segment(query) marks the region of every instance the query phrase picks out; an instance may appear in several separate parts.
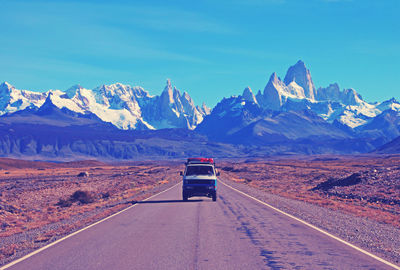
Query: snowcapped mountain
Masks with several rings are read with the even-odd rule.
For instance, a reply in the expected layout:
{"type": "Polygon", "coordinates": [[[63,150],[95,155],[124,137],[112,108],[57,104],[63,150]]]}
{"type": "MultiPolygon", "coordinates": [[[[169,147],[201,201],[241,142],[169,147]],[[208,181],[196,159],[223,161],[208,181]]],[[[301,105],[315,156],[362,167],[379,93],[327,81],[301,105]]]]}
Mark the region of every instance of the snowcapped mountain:
{"type": "Polygon", "coordinates": [[[13,112],[25,109],[29,107],[40,107],[44,102],[47,96],[47,93],[40,93],[31,91],[23,90],[18,90],[13,86],[6,82],[5,82],[0,85],[0,113],[1,115],[9,112],[13,112]]]}
{"type": "Polygon", "coordinates": [[[118,83],[100,86],[93,89],[87,89],[77,84],[65,91],[52,90],[42,93],[25,90],[19,90],[7,83],[0,84],[0,119],[11,125],[13,121],[21,122],[28,121],[35,123],[50,123],[54,126],[58,116],[61,120],[58,126],[73,125],[96,122],[109,123],[121,130],[154,130],[174,128],[178,132],[182,129],[201,133],[211,140],[234,145],[244,145],[256,151],[261,147],[273,148],[276,154],[288,151],[292,153],[303,153],[368,152],[386,143],[400,135],[400,104],[395,98],[382,102],[368,103],[353,89],[341,89],[336,82],[326,87],[316,88],[310,72],[303,61],[299,61],[289,68],[283,80],[275,73],[271,75],[263,91],[259,90],[255,95],[250,87],[246,87],[241,95],[223,99],[212,110],[203,104],[197,107],[187,91],[180,92],[168,79],[165,87],[160,95],[151,95],[140,86],[133,87],[118,83]],[[47,111],[47,108],[53,108],[51,114],[43,116],[41,112],[47,111]],[[58,108],[62,112],[57,112],[54,108],[58,108]],[[297,145],[302,145],[302,149],[298,149],[297,145]]]}
{"type": "Polygon", "coordinates": [[[46,99],[60,109],[65,108],[71,111],[82,114],[92,113],[101,119],[102,121],[111,123],[120,129],[140,129],[181,128],[194,129],[211,110],[203,103],[202,107],[196,106],[187,92],[181,93],[175,86],[173,88],[169,79],[165,88],[160,96],[152,96],[141,87],[134,87],[117,83],[110,85],[103,85],[94,89],[86,89],[77,84],[66,91],[52,90],[42,93],[24,90],[19,90],[6,82],[0,85],[0,115],[11,113],[29,108],[39,108],[45,103],[46,99]]]}
{"type": "Polygon", "coordinates": [[[0,155],[30,156],[50,158],[64,158],[78,156],[105,157],[123,159],[144,156],[180,156],[209,154],[215,156],[260,156],[280,154],[364,153],[369,152],[400,136],[400,104],[395,98],[382,102],[368,103],[353,89],[341,89],[336,82],[326,87],[316,88],[310,73],[303,61],[299,61],[289,68],[283,80],[275,72],[271,75],[263,91],[259,90],[256,94],[247,86],[241,95],[222,99],[212,110],[203,104],[197,107],[187,91],[180,92],[168,79],[165,87],[160,95],[151,95],[140,86],[133,87],[119,83],[104,85],[89,90],[77,84],[65,91],[51,90],[42,93],[25,90],[19,90],[7,83],[0,84],[0,155]]]}
{"type": "Polygon", "coordinates": [[[148,113],[143,117],[157,129],[177,127],[193,129],[202,121],[205,114],[206,113],[200,110],[195,106],[193,101],[187,92],[181,93],[176,87],[172,87],[170,80],[167,80],[167,84],[160,96],[151,102],[143,106],[148,113]],[[154,110],[154,105],[158,107],[158,110],[154,110]]]}
{"type": "Polygon", "coordinates": [[[246,152],[258,155],[292,154],[299,153],[305,154],[322,153],[364,153],[374,149],[375,145],[371,143],[369,138],[359,138],[355,136],[355,132],[350,128],[346,126],[341,126],[338,122],[330,123],[319,116],[309,109],[302,110],[280,111],[264,109],[256,103],[241,95],[223,99],[194,131],[196,131],[207,136],[210,140],[225,143],[236,145],[242,145],[246,152]]]}
{"type": "Polygon", "coordinates": [[[301,141],[307,141],[311,144],[320,141],[327,144],[331,141],[333,149],[339,149],[344,145],[352,151],[370,151],[400,135],[400,103],[393,99],[378,103],[368,103],[353,89],[347,89],[341,90],[337,83],[331,84],[325,88],[315,88],[310,72],[302,61],[298,62],[289,68],[283,82],[275,72],[270,77],[263,92],[259,91],[255,96],[250,87],[245,88],[242,95],[225,98],[221,101],[196,129],[198,131],[218,141],[240,144],[256,144],[264,145],[272,143],[285,144],[301,141]]]}
{"type": "Polygon", "coordinates": [[[302,88],[304,92],[305,97],[310,99],[313,100],[315,99],[316,92],[314,84],[312,80],[310,72],[306,67],[304,62],[300,60],[295,64],[295,65],[290,67],[288,70],[284,79],[284,83],[288,86],[294,82],[295,83],[294,87],[298,89],[296,90],[299,91],[301,87],[302,88]],[[298,86],[300,87],[295,87],[298,86]]]}
{"type": "Polygon", "coordinates": [[[0,126],[9,125],[39,125],[57,127],[80,126],[90,127],[97,126],[104,126],[102,127],[117,129],[113,124],[104,122],[93,113],[86,113],[84,114],[69,110],[65,106],[61,109],[53,103],[50,93],[40,108],[28,108],[16,112],[3,115],[0,119],[0,126]]]}
{"type": "MultiPolygon", "coordinates": [[[[182,93],[167,80],[166,86],[160,96],[153,96],[141,87],[134,87],[117,83],[110,85],[103,85],[94,89],[87,89],[77,84],[66,91],[52,90],[42,93],[24,90],[19,90],[6,82],[0,85],[0,115],[14,112],[28,108],[39,108],[49,95],[54,105],[60,108],[64,107],[79,113],[93,113],[105,122],[109,122],[121,129],[149,129],[180,128],[195,129],[212,110],[205,105],[196,106],[187,91],[182,93]]],[[[294,65],[289,68],[282,81],[274,71],[270,77],[263,92],[259,91],[255,96],[250,87],[246,87],[239,99],[256,104],[263,110],[285,111],[300,110],[311,110],[319,116],[330,123],[336,122],[354,129],[366,125],[383,112],[387,110],[400,111],[400,103],[394,99],[389,100],[379,103],[368,103],[353,89],[341,89],[336,82],[326,87],[315,88],[311,75],[304,62],[300,60],[294,65]]]]}
{"type": "Polygon", "coordinates": [[[384,111],[390,109],[396,111],[400,111],[400,103],[393,99],[379,103],[369,103],[363,100],[362,96],[353,89],[347,89],[341,90],[337,83],[331,84],[328,87],[316,89],[312,79],[310,71],[306,67],[303,61],[299,61],[289,68],[283,82],[274,71],[270,77],[265,87],[263,92],[259,91],[255,96],[249,87],[245,89],[242,95],[237,98],[252,102],[264,109],[278,111],[307,110],[312,111],[330,123],[332,123],[336,121],[351,128],[360,127],[367,124],[384,111]]]}

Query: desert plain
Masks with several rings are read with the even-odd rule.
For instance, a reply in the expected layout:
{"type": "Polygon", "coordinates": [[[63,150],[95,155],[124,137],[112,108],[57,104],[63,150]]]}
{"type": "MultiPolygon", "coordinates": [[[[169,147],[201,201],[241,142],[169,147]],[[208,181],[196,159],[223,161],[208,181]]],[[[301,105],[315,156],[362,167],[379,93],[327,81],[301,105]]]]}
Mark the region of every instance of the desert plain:
{"type": "MultiPolygon", "coordinates": [[[[184,170],[184,160],[119,162],[114,164],[97,161],[82,161],[59,163],[30,161],[2,158],[0,162],[0,266],[47,244],[134,204],[175,184],[180,181],[179,171],[184,170]]],[[[364,218],[400,230],[400,156],[396,155],[379,156],[369,155],[357,156],[276,157],[272,158],[242,159],[217,159],[217,168],[221,173],[221,179],[238,187],[251,188],[264,193],[310,204],[346,214],[350,217],[364,218]]],[[[400,251],[386,250],[392,254],[395,259],[400,251]]]]}

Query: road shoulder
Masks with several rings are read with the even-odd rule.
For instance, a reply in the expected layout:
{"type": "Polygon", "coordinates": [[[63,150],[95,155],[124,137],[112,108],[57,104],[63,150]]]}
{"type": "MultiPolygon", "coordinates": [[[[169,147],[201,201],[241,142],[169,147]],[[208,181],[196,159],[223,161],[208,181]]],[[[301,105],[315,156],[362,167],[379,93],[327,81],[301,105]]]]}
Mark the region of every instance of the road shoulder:
{"type": "Polygon", "coordinates": [[[386,224],[382,224],[372,220],[365,218],[353,216],[339,211],[335,211],[308,203],[278,196],[246,185],[231,181],[227,178],[221,178],[222,181],[239,190],[287,213],[303,220],[344,240],[350,243],[368,251],[384,259],[397,265],[400,263],[400,230],[392,226],[386,224]]]}

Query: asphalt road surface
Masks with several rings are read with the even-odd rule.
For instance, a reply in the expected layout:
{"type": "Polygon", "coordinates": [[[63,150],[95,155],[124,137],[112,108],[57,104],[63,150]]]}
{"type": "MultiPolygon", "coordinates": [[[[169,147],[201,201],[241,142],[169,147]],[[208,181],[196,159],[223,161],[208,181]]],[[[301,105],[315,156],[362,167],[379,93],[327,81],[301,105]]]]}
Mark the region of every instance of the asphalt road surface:
{"type": "Polygon", "coordinates": [[[111,218],[58,243],[10,267],[9,269],[173,269],[321,269],[394,269],[313,229],[276,211],[221,184],[218,185],[218,200],[214,203],[210,198],[195,197],[186,202],[181,202],[181,184],[171,189],[137,205],[111,218]]]}

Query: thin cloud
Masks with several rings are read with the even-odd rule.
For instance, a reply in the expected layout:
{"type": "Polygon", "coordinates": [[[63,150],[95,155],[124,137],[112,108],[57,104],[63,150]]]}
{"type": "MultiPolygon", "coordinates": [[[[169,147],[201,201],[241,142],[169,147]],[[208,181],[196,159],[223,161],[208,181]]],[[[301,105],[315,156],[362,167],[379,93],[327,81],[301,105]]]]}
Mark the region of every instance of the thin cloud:
{"type": "Polygon", "coordinates": [[[213,48],[207,48],[208,51],[210,51],[218,53],[231,55],[235,56],[239,56],[255,58],[260,59],[281,59],[283,58],[287,55],[275,52],[269,52],[257,50],[238,48],[230,48],[226,47],[222,48],[215,47],[213,48]]]}
{"type": "Polygon", "coordinates": [[[129,25],[141,25],[156,30],[169,31],[174,32],[178,31],[189,32],[201,32],[221,34],[228,34],[235,33],[236,31],[223,23],[199,13],[170,7],[142,7],[144,6],[136,7],[128,7],[129,13],[137,15],[135,16],[121,16],[120,21],[129,25]]]}

